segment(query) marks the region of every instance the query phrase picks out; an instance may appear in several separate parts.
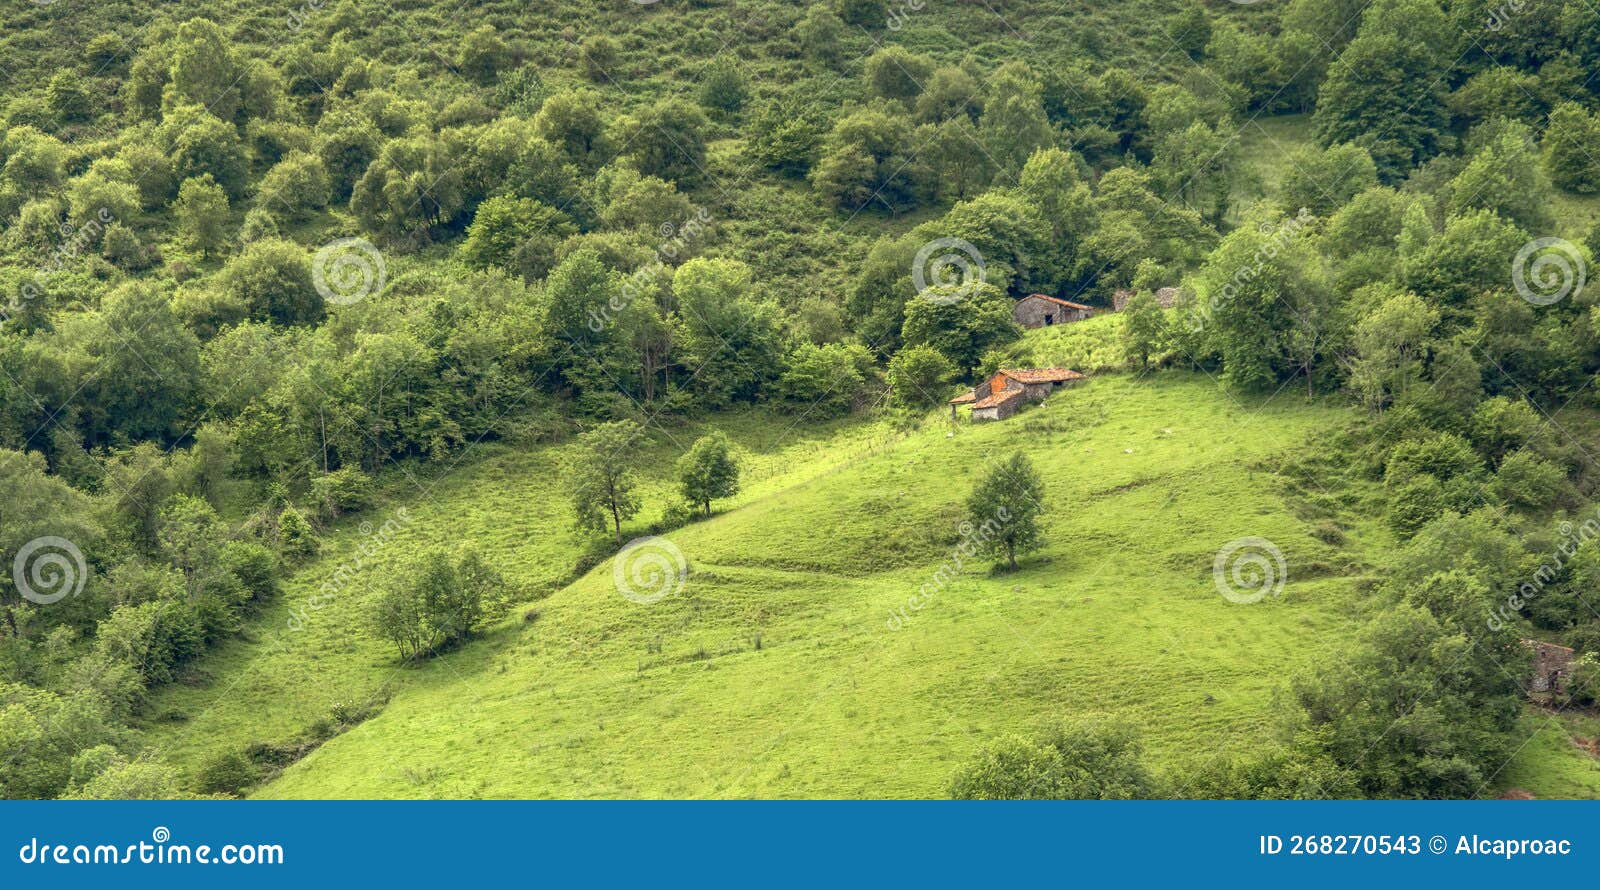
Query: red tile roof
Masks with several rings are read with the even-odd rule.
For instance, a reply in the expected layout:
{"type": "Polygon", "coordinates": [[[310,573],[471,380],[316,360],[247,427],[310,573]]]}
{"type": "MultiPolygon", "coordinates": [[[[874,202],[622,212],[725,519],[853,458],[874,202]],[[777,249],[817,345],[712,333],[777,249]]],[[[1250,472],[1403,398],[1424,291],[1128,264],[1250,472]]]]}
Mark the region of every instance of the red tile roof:
{"type": "Polygon", "coordinates": [[[948,404],[958,405],[976,401],[975,390],[968,390],[968,391],[949,400],[948,404]]]}
{"type": "Polygon", "coordinates": [[[1023,397],[1024,391],[1020,389],[1008,389],[991,395],[972,405],[973,410],[977,410],[996,407],[1023,397]]]}
{"type": "Polygon", "coordinates": [[[999,373],[1025,384],[1051,383],[1082,379],[1086,376],[1071,369],[1061,368],[1043,368],[1041,369],[1000,369],[999,373]]]}
{"type": "Polygon", "coordinates": [[[1036,293],[1022,299],[1042,299],[1059,305],[1078,310],[1089,311],[1094,311],[1095,307],[1042,294],[1036,293]]]}

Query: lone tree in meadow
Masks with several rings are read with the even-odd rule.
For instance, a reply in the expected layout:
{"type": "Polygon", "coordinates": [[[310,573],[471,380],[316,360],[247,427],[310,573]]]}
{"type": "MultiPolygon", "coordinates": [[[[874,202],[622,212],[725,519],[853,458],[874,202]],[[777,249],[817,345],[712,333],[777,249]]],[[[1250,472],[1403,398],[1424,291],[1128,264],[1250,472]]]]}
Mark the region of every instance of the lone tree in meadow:
{"type": "Polygon", "coordinates": [[[1043,508],[1043,481],[1025,455],[1019,451],[1003,462],[995,465],[979,483],[967,500],[968,517],[974,529],[975,544],[979,552],[996,556],[1005,554],[1009,570],[1017,568],[1016,554],[1036,549],[1042,542],[1037,519],[1043,508]]]}
{"type": "Polygon", "coordinates": [[[454,556],[438,547],[424,552],[379,596],[370,613],[371,626],[381,636],[395,645],[402,660],[433,653],[467,638],[479,626],[487,608],[504,604],[505,580],[476,550],[469,547],[454,556]]]}
{"type": "Polygon", "coordinates": [[[710,504],[713,499],[730,497],[738,493],[740,468],[730,449],[726,436],[719,431],[700,437],[679,459],[676,467],[682,493],[691,504],[701,506],[705,515],[710,516],[710,504]]]}
{"type": "Polygon", "coordinates": [[[578,448],[579,452],[574,469],[576,484],[572,497],[577,528],[600,532],[609,524],[613,530],[618,544],[623,543],[619,524],[637,513],[639,504],[634,492],[636,480],[629,468],[629,451],[636,437],[636,425],[623,421],[603,424],[579,437],[578,448]]]}

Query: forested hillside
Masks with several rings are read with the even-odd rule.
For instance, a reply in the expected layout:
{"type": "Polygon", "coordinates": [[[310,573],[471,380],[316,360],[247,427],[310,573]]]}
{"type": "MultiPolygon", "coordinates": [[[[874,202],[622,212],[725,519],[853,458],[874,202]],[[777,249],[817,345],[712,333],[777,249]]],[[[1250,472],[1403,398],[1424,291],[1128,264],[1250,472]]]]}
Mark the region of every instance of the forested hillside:
{"type": "Polygon", "coordinates": [[[1600,625],[1594,374],[1600,369],[1593,263],[1600,232],[1600,12],[1583,0],[1293,0],[1063,4],[1041,0],[583,0],[567,3],[53,2],[19,8],[0,42],[0,557],[0,791],[7,797],[123,797],[258,793],[424,795],[1488,796],[1517,784],[1547,794],[1593,794],[1600,625]],[[1040,627],[1047,658],[985,691],[1003,621],[974,629],[945,614],[887,645],[864,635],[969,538],[987,485],[1021,490],[1043,510],[1034,534],[958,568],[948,600],[1040,627]],[[748,749],[804,720],[784,695],[828,697],[842,685],[857,690],[829,724],[939,751],[909,767],[862,737],[817,743],[779,771],[697,776],[731,755],[699,738],[675,691],[748,749]],[[1000,368],[1066,366],[1102,378],[981,431],[947,419],[945,401],[1000,368]],[[658,604],[616,595],[630,538],[672,542],[693,595],[658,604]],[[1244,540],[1267,542],[1291,582],[1262,603],[1215,596],[1211,560],[1244,540]],[[1011,306],[1034,292],[1093,306],[1104,317],[1023,334],[1011,306]],[[1573,650],[1558,688],[1536,690],[1528,639],[1573,650]],[[690,752],[652,766],[606,725],[690,752]],[[1221,654],[1258,632],[1252,653],[1291,652],[1271,670],[1221,654]],[[1091,565],[1077,548],[1115,545],[1140,556],[1091,565]],[[1129,706],[1083,690],[1129,684],[1129,706]],[[1070,780],[1094,756],[1100,785],[1070,780]],[[960,728],[928,726],[928,700],[960,728]],[[461,670],[499,676],[462,690],[461,670]],[[1175,502],[1183,520],[1150,539],[1175,502]],[[390,751],[404,766],[363,775],[390,751]]]}

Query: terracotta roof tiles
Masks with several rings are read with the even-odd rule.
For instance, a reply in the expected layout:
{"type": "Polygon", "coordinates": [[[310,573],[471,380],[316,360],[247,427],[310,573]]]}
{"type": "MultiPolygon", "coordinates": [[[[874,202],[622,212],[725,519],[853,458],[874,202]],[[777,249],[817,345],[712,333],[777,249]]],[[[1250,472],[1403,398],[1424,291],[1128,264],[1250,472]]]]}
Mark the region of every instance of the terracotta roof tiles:
{"type": "Polygon", "coordinates": [[[1041,368],[1037,369],[1000,369],[999,373],[1025,384],[1052,383],[1072,380],[1083,379],[1085,375],[1070,369],[1062,368],[1041,368]]]}
{"type": "Polygon", "coordinates": [[[1025,391],[1018,389],[1007,389],[998,393],[994,393],[982,400],[975,402],[971,408],[977,410],[996,407],[1023,397],[1025,391]]]}

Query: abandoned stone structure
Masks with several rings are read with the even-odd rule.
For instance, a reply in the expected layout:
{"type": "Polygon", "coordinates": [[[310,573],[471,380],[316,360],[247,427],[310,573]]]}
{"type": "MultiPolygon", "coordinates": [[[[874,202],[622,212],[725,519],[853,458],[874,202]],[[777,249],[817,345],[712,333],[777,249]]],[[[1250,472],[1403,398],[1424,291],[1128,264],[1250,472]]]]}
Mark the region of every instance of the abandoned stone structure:
{"type": "MultiPolygon", "coordinates": [[[[1182,294],[1178,287],[1164,287],[1157,290],[1154,295],[1157,303],[1162,309],[1170,309],[1175,307],[1179,304],[1182,294]]],[[[1135,295],[1135,291],[1125,289],[1116,291],[1113,295],[1113,310],[1119,312],[1124,310],[1129,300],[1135,295]]]]}
{"type": "Polygon", "coordinates": [[[1533,652],[1534,662],[1528,690],[1531,697],[1537,700],[1546,700],[1565,691],[1574,655],[1573,649],[1552,643],[1533,640],[1522,640],[1523,645],[1533,652]]]}
{"type": "Polygon", "coordinates": [[[1094,307],[1041,294],[1032,294],[1017,301],[1013,307],[1013,317],[1017,324],[1025,328],[1037,328],[1080,321],[1092,317],[1095,311],[1094,307]]]}
{"type": "Polygon", "coordinates": [[[1085,375],[1066,368],[1046,368],[1042,369],[1001,369],[969,391],[949,401],[952,419],[956,417],[958,406],[971,405],[972,420],[1003,420],[1013,415],[1024,403],[1042,400],[1057,388],[1084,379],[1085,375]]]}

